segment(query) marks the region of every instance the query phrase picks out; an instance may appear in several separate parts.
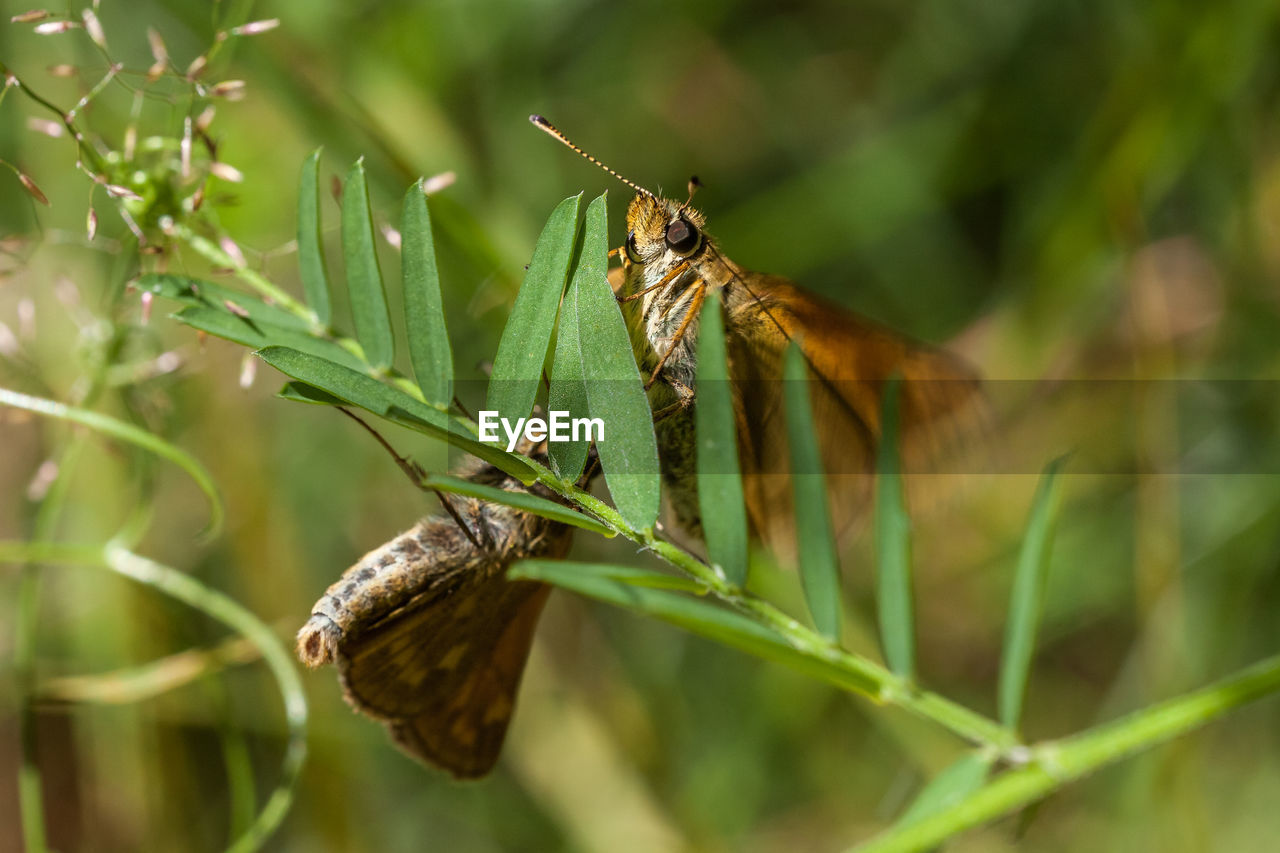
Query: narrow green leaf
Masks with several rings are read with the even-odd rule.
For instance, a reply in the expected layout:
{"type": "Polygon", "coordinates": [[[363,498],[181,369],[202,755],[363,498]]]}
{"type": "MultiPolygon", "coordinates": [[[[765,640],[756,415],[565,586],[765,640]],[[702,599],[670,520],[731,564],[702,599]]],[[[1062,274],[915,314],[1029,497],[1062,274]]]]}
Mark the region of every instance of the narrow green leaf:
{"type": "Polygon", "coordinates": [[[536,473],[522,457],[476,440],[465,426],[439,409],[426,404],[367,375],[329,361],[287,347],[273,346],[257,351],[257,355],[284,374],[393,422],[443,440],[490,463],[526,484],[535,481],[536,473]]]}
{"type": "Polygon", "coordinates": [[[310,333],[310,325],[300,317],[278,306],[265,302],[253,295],[209,281],[171,274],[146,274],[135,283],[139,290],[177,301],[186,305],[236,313],[253,321],[310,333]]]}
{"type": "Polygon", "coordinates": [[[818,632],[832,639],[840,638],[841,596],[839,566],[834,532],[832,526],[823,465],[815,431],[808,385],[810,378],[804,355],[795,341],[789,344],[784,357],[784,399],[791,467],[799,569],[808,608],[818,632]]]}
{"type": "Polygon", "coordinates": [[[799,650],[764,626],[743,615],[703,599],[694,598],[652,585],[635,584],[623,568],[565,561],[525,561],[516,564],[508,573],[508,578],[538,580],[551,583],[589,597],[665,621],[720,643],[768,660],[781,663],[805,674],[843,689],[874,696],[878,688],[872,680],[829,659],[799,650]]]}
{"type": "MultiPolygon", "coordinates": [[[[574,272],[560,307],[554,359],[550,373],[550,386],[548,394],[548,411],[568,411],[573,419],[588,417],[588,405],[580,350],[578,296],[586,269],[580,264],[574,272]]],[[[577,441],[548,443],[548,452],[553,466],[559,475],[566,480],[575,481],[582,475],[588,455],[589,442],[584,439],[577,441]]],[[[580,247],[584,235],[580,231],[577,241],[580,247]]]]}
{"type": "Polygon", "coordinates": [[[696,371],[696,388],[697,490],[705,539],[712,564],[720,568],[730,583],[741,586],[746,582],[748,559],[747,520],[738,457],[735,416],[729,378],[721,299],[718,291],[714,291],[705,300],[700,314],[696,371]]]}
{"type": "Polygon", "coordinates": [[[616,535],[614,531],[594,519],[556,502],[527,492],[511,491],[446,475],[434,474],[426,477],[422,484],[423,488],[463,495],[512,507],[538,516],[612,537],[616,535]]]}
{"type": "Polygon", "coordinates": [[[307,303],[323,326],[328,326],[331,318],[330,292],[323,244],[320,208],[319,163],[321,149],[317,148],[304,162],[298,190],[297,215],[297,238],[299,270],[307,303]]]}
{"type": "Polygon", "coordinates": [[[288,381],[275,396],[282,399],[310,404],[338,406],[347,405],[346,401],[329,394],[318,388],[299,381],[288,381]]]}
{"type": "Polygon", "coordinates": [[[378,260],[364,166],[361,158],[349,170],[343,191],[341,230],[347,284],[357,340],[370,364],[377,368],[389,368],[394,356],[394,343],[382,277],[378,260]]]}
{"type": "Polygon", "coordinates": [[[1000,721],[1012,730],[1018,727],[1042,609],[1044,590],[1051,558],[1053,537],[1059,502],[1058,473],[1066,457],[1060,457],[1048,465],[1039,482],[1024,535],[1017,562],[1006,629],[998,686],[998,708],[1000,721]]]}
{"type": "Polygon", "coordinates": [[[555,322],[556,314],[574,252],[581,194],[563,200],[553,211],[537,241],[531,261],[502,334],[494,361],[487,399],[487,408],[511,419],[527,417],[532,409],[555,322]]]}
{"type": "Polygon", "coordinates": [[[206,333],[255,349],[276,345],[285,346],[362,371],[367,369],[361,360],[332,341],[316,337],[307,332],[235,315],[226,310],[201,306],[189,306],[172,315],[176,320],[206,333]]]}
{"type": "Polygon", "coordinates": [[[623,316],[607,279],[607,192],[591,202],[587,211],[583,247],[579,262],[582,285],[574,290],[578,315],[579,345],[590,416],[604,421],[604,437],[596,443],[608,489],[621,515],[636,529],[649,529],[656,520],[659,508],[659,474],[657,450],[651,412],[623,316]]]}
{"type": "Polygon", "coordinates": [[[895,378],[887,383],[884,392],[881,439],[877,454],[877,475],[874,528],[877,557],[877,601],[882,644],[890,670],[909,679],[914,673],[914,631],[911,592],[911,558],[910,523],[905,501],[899,451],[899,380],[895,378]]]}
{"type": "Polygon", "coordinates": [[[915,822],[952,806],[982,786],[992,766],[993,756],[983,752],[974,751],[967,753],[937,774],[922,790],[895,824],[899,827],[915,822]]]}
{"type": "MultiPolygon", "coordinates": [[[[565,571],[574,574],[579,582],[592,583],[602,581],[615,581],[626,585],[702,595],[706,590],[696,582],[685,576],[641,567],[606,564],[556,561],[557,565],[568,566],[566,570],[550,569],[553,576],[560,577],[565,571]]],[[[514,565],[508,576],[512,579],[524,578],[528,579],[549,580],[545,574],[548,570],[543,561],[528,561],[514,565]]]]}
{"type": "Polygon", "coordinates": [[[453,359],[446,326],[427,198],[421,183],[417,182],[407,191],[403,205],[401,223],[402,249],[402,275],[409,349],[415,378],[426,399],[446,406],[452,401],[453,359]]]}

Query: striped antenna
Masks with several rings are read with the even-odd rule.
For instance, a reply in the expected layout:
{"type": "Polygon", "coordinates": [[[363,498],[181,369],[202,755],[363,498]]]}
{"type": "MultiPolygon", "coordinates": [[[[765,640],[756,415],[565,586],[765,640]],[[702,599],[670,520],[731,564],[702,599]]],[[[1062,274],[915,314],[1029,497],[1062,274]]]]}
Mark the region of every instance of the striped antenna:
{"type": "Polygon", "coordinates": [[[629,180],[572,142],[560,131],[542,116],[532,114],[529,118],[533,124],[614,177],[640,194],[656,199],[657,197],[654,193],[629,180]]]}

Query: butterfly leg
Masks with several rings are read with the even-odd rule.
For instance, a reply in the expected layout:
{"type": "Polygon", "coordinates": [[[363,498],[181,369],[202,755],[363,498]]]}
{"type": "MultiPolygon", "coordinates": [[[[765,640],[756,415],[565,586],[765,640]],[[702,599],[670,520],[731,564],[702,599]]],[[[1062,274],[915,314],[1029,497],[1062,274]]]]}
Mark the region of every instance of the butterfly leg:
{"type": "Polygon", "coordinates": [[[617,297],[617,301],[622,302],[632,301],[642,297],[649,293],[669,285],[678,275],[688,270],[690,265],[688,261],[682,261],[668,273],[658,282],[636,293],[617,297]]]}
{"type": "Polygon", "coordinates": [[[663,408],[656,412],[653,419],[656,424],[692,406],[694,399],[694,390],[683,383],[673,379],[666,379],[667,383],[677,395],[677,401],[663,408]]]}

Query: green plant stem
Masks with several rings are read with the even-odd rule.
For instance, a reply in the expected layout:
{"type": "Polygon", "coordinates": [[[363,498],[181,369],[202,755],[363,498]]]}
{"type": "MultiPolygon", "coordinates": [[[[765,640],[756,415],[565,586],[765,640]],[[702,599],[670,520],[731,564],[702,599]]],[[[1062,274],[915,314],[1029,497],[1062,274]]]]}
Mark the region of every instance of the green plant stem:
{"type": "Polygon", "coordinates": [[[36,93],[30,88],[2,62],[0,62],[0,76],[9,77],[17,82],[17,87],[30,99],[56,116],[76,143],[79,154],[82,160],[87,163],[95,174],[105,177],[106,166],[98,152],[85,140],[84,136],[74,124],[68,114],[53,103],[36,93]]]}
{"type": "MultiPolygon", "coordinates": [[[[214,264],[232,269],[235,275],[265,298],[305,320],[311,326],[313,334],[322,335],[327,331],[314,312],[259,273],[241,263],[226,252],[215,242],[197,233],[189,226],[183,223],[173,223],[169,232],[182,240],[195,251],[214,264]]],[[[363,360],[363,351],[352,351],[363,360]]]]}
{"type": "Polygon", "coordinates": [[[1024,765],[1006,772],[956,804],[918,822],[888,832],[853,849],[861,853],[899,853],[929,849],[957,833],[1033,803],[1049,793],[1100,768],[1205,725],[1237,707],[1280,690],[1280,655],[1258,662],[1210,686],[1155,705],[1066,738],[1029,747],[1024,765]]]}
{"type": "Polygon", "coordinates": [[[547,468],[531,460],[530,464],[538,474],[538,482],[590,513],[617,533],[649,550],[661,559],[698,581],[708,592],[782,636],[796,649],[851,673],[850,689],[857,684],[871,684],[874,689],[858,691],[879,703],[899,707],[936,723],[974,744],[992,749],[1005,758],[1026,749],[1014,732],[994,721],[944,697],[924,690],[873,661],[845,650],[768,603],[747,593],[690,553],[656,536],[652,529],[639,531],[631,527],[614,508],[571,483],[561,480],[547,468]]]}

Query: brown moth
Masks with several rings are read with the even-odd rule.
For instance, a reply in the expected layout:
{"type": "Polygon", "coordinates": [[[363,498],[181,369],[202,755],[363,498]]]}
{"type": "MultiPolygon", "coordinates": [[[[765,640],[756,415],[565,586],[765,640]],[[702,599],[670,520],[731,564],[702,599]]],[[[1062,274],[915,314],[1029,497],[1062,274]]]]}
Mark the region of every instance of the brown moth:
{"type": "MultiPolygon", "coordinates": [[[[539,615],[551,589],[543,583],[505,580],[505,571],[519,559],[564,556],[572,542],[570,527],[502,505],[461,496],[449,498],[466,531],[450,516],[431,516],[362,558],[325,592],[297,637],[297,656],[310,667],[336,662],[347,702],[360,712],[384,722],[396,744],[409,755],[461,778],[483,777],[495,764],[506,734],[539,615]]],[[[486,463],[472,459],[457,473],[466,479],[512,491],[524,489],[517,480],[486,463]]]]}

